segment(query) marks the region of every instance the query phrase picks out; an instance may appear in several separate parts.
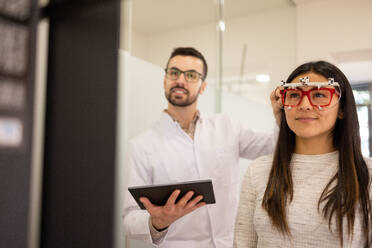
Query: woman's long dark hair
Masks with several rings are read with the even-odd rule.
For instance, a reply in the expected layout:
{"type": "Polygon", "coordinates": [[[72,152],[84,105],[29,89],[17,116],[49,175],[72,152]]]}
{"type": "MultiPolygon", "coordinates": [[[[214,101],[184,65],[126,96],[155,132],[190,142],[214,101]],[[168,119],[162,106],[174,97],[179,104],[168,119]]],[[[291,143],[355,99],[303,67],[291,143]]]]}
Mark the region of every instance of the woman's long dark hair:
{"type": "MultiPolygon", "coordinates": [[[[299,75],[311,72],[317,73],[327,78],[334,78],[340,85],[342,95],[339,104],[339,110],[343,117],[342,119],[338,118],[333,131],[333,145],[339,152],[339,156],[338,171],[331,179],[326,186],[321,195],[318,202],[318,212],[321,203],[325,203],[322,212],[324,218],[328,220],[329,228],[331,229],[332,216],[335,216],[336,224],[341,246],[343,246],[343,220],[345,216],[347,220],[347,232],[349,236],[353,234],[354,223],[357,210],[361,212],[363,235],[365,239],[364,247],[372,247],[371,235],[372,223],[371,201],[369,197],[370,181],[371,181],[366,163],[361,153],[359,126],[355,102],[350,84],[345,76],[336,66],[324,61],[318,61],[304,64],[295,69],[288,78],[286,82],[290,82],[299,75]]],[[[284,112],[282,111],[279,136],[265,193],[262,202],[262,206],[267,212],[275,228],[284,234],[291,235],[287,220],[286,212],[287,202],[291,202],[293,198],[293,184],[290,164],[295,148],[295,133],[288,127],[284,112]]]]}

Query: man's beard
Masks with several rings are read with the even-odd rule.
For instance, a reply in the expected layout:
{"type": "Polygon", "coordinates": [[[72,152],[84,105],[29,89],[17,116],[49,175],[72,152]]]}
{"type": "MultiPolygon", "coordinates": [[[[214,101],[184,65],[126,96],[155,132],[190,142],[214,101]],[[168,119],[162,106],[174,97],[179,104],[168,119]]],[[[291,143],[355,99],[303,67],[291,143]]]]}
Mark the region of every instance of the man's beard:
{"type": "Polygon", "coordinates": [[[176,86],[172,88],[171,88],[168,93],[166,92],[165,91],[165,95],[169,103],[175,106],[180,107],[186,107],[193,104],[198,98],[200,92],[201,86],[199,89],[197,93],[193,96],[189,97],[188,92],[190,91],[188,91],[182,87],[178,87],[176,86]],[[172,90],[175,88],[177,88],[185,90],[187,94],[186,95],[186,99],[182,100],[176,96],[171,97],[172,93],[172,90]]]}

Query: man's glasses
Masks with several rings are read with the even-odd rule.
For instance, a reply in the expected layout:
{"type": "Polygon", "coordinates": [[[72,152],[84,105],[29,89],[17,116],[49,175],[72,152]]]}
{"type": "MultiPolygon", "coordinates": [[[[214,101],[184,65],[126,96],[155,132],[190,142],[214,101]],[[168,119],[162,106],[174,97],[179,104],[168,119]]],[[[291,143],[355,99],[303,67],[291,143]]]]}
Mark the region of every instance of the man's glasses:
{"type": "Polygon", "coordinates": [[[308,96],[307,97],[311,105],[320,109],[321,109],[330,105],[335,93],[338,97],[340,96],[339,92],[332,87],[328,88],[323,88],[315,87],[315,88],[305,91],[299,88],[294,88],[284,89],[280,91],[282,98],[282,102],[283,106],[291,107],[298,106],[302,101],[304,96],[308,96]]]}
{"type": "Polygon", "coordinates": [[[177,80],[183,72],[185,80],[190,83],[194,83],[200,81],[198,80],[202,78],[202,74],[201,74],[198,72],[193,70],[183,71],[176,68],[166,68],[165,70],[167,78],[173,80],[177,80]]]}

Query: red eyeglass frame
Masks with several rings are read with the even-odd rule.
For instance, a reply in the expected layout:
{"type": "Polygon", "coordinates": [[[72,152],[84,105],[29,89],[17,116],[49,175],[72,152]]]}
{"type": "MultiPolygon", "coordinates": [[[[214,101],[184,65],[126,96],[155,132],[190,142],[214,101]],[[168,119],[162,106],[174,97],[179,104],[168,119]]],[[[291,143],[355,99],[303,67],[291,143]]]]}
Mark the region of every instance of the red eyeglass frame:
{"type": "Polygon", "coordinates": [[[315,88],[305,91],[301,89],[297,89],[289,88],[290,89],[286,89],[280,90],[282,101],[283,106],[287,106],[294,107],[300,105],[302,101],[304,96],[306,95],[308,99],[311,106],[316,107],[326,107],[330,105],[332,101],[333,97],[334,93],[335,94],[338,96],[341,96],[335,88],[315,88]],[[330,92],[331,94],[330,100],[328,104],[326,105],[314,105],[311,100],[310,93],[311,91],[315,91],[316,90],[326,90],[330,92]],[[294,91],[295,90],[300,90],[302,93],[301,98],[297,105],[293,105],[285,104],[285,96],[286,92],[290,91],[294,91]]]}

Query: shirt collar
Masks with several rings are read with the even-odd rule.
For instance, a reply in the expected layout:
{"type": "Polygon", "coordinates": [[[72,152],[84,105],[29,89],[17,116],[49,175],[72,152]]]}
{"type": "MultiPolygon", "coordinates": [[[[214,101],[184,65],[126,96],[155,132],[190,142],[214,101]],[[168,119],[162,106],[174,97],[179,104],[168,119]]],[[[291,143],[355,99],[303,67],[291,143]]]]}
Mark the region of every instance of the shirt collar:
{"type": "MultiPolygon", "coordinates": [[[[194,117],[192,121],[192,122],[195,126],[196,124],[199,119],[201,122],[201,114],[199,110],[197,110],[194,117]]],[[[167,114],[173,121],[179,123],[179,121],[173,116],[169,113],[167,109],[166,110],[165,108],[163,112],[167,114]]]]}
{"type": "Polygon", "coordinates": [[[198,121],[200,116],[200,112],[198,111],[196,112],[194,117],[188,128],[183,128],[180,124],[178,120],[173,116],[165,109],[164,111],[166,115],[170,117],[173,121],[173,122],[178,124],[188,136],[190,136],[191,139],[195,139],[194,138],[196,127],[197,121],[198,121]]]}

